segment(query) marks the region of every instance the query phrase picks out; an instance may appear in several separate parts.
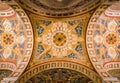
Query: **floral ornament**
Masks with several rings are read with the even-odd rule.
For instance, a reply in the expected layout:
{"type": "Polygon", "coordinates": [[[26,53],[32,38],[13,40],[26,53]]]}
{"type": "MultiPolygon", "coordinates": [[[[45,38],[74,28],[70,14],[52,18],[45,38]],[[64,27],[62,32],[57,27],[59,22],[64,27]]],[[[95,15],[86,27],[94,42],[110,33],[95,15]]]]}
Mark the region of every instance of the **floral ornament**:
{"type": "Polygon", "coordinates": [[[118,43],[118,34],[114,33],[109,32],[111,33],[108,32],[105,36],[105,41],[107,45],[112,46],[119,44],[118,43]]]}
{"type": "Polygon", "coordinates": [[[14,38],[13,34],[7,33],[8,34],[3,34],[3,38],[2,36],[3,40],[4,45],[7,45],[8,46],[14,43],[14,38]]]}
{"type": "Polygon", "coordinates": [[[57,46],[63,46],[66,42],[66,35],[64,35],[64,33],[59,32],[57,33],[53,36],[53,41],[56,45],[57,46]]]}
{"type": "Polygon", "coordinates": [[[44,44],[48,45],[52,50],[52,52],[53,56],[62,57],[63,56],[67,56],[68,55],[67,52],[68,50],[72,49],[72,46],[77,43],[78,40],[76,39],[78,39],[77,36],[72,33],[71,32],[70,28],[69,30],[67,24],[63,22],[55,22],[53,25],[52,29],[50,30],[49,31],[47,34],[42,37],[43,41],[42,40],[43,44],[44,44]]]}
{"type": "Polygon", "coordinates": [[[99,22],[101,22],[100,26],[99,24],[100,28],[96,28],[94,36],[94,40],[96,44],[97,54],[101,54],[100,55],[102,59],[109,58],[115,59],[115,58],[117,55],[116,49],[119,42],[119,35],[117,31],[117,26],[118,26],[116,21],[114,20],[108,20],[110,21],[106,20],[108,21],[103,20],[106,22],[106,25],[102,23],[104,22],[102,20],[99,22]]]}
{"type": "Polygon", "coordinates": [[[22,48],[21,45],[23,45],[25,40],[24,34],[21,33],[22,29],[20,30],[19,28],[23,26],[20,26],[19,20],[17,24],[16,22],[15,24],[15,20],[11,20],[14,21],[14,22],[11,23],[10,20],[5,19],[1,24],[2,27],[0,29],[1,31],[0,36],[1,40],[0,45],[2,48],[1,49],[2,53],[2,57],[5,59],[7,59],[11,57],[9,56],[13,57],[13,55],[17,55],[15,56],[16,58],[19,57],[19,58],[22,57],[22,54],[19,52],[22,51],[21,49],[20,51],[18,50],[22,48]],[[14,23],[14,27],[13,24],[12,23],[14,23]],[[21,32],[18,32],[19,31],[21,32]]]}

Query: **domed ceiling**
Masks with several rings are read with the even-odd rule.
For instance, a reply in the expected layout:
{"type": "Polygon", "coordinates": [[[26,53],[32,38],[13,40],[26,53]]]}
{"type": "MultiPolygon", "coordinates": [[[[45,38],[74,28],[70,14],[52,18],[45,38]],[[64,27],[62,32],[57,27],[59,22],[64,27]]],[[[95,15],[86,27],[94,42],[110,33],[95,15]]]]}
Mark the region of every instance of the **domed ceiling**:
{"type": "MultiPolygon", "coordinates": [[[[2,0],[6,3],[0,3],[0,62],[0,80],[3,82],[14,81],[22,83],[28,81],[28,83],[34,81],[38,82],[41,81],[45,82],[48,78],[56,80],[49,80],[57,83],[62,83],[66,82],[67,78],[71,78],[78,77],[71,81],[78,83],[82,81],[83,82],[89,82],[87,81],[98,83],[102,83],[103,81],[101,77],[106,81],[119,81],[120,77],[120,46],[119,41],[120,29],[120,7],[119,3],[117,4],[107,3],[101,4],[102,0],[16,0],[2,0]],[[26,12],[23,11],[22,6],[26,12]],[[66,79],[61,76],[62,74],[66,79]],[[30,18],[31,22],[30,24],[29,18],[30,18]],[[28,19],[27,15],[30,16],[28,19]],[[18,2],[18,4],[15,2],[16,1],[18,2]],[[60,80],[57,79],[60,78],[60,80]],[[34,43],[34,48],[33,46],[34,43]],[[78,74],[79,71],[79,76],[78,74]]],[[[110,1],[108,0],[103,0],[104,1],[110,1]]]]}
{"type": "MultiPolygon", "coordinates": [[[[31,56],[33,44],[33,35],[31,26],[28,19],[26,15],[22,9],[18,8],[19,10],[20,11],[16,11],[11,7],[5,3],[2,3],[0,0],[0,80],[5,81],[8,79],[6,78],[15,78],[12,80],[17,80],[17,77],[20,76],[23,71],[28,63],[31,56]],[[20,13],[18,14],[18,12],[22,12],[20,13]],[[22,14],[23,15],[18,15],[20,14],[22,14]],[[23,17],[24,15],[24,19],[23,17]]],[[[19,6],[14,2],[12,3],[15,5],[13,6],[17,8],[19,6]]]]}
{"type": "Polygon", "coordinates": [[[89,18],[86,17],[91,15],[87,14],[84,16],[79,18],[69,19],[63,19],[63,20],[51,18],[52,19],[45,18],[29,13],[29,16],[33,25],[34,29],[35,42],[34,47],[33,55],[29,66],[33,66],[39,64],[43,62],[46,62],[58,60],[63,60],[72,61],[78,63],[80,63],[92,69],[94,68],[92,66],[87,55],[85,44],[85,28],[89,19],[89,18]]]}
{"type": "Polygon", "coordinates": [[[85,34],[87,35],[86,40],[88,52],[92,62],[94,66],[99,73],[104,79],[109,77],[112,78],[117,81],[119,79],[119,75],[120,75],[118,71],[120,71],[120,42],[119,44],[120,40],[119,41],[120,37],[120,5],[119,5],[120,3],[117,3],[112,5],[108,4],[104,4],[99,7],[94,14],[91,19],[89,25],[87,29],[87,33],[85,34]]]}
{"type": "MultiPolygon", "coordinates": [[[[50,16],[46,14],[46,13],[42,16],[41,17],[42,13],[37,14],[36,12],[31,9],[27,9],[25,5],[28,5],[28,1],[30,3],[31,7],[38,9],[41,11],[45,12],[49,11],[51,13],[59,14],[63,14],[69,7],[71,8],[75,5],[81,2],[80,6],[72,9],[76,11],[80,8],[84,8],[86,6],[81,4],[85,2],[88,4],[92,3],[94,1],[87,0],[83,1],[79,0],[69,2],[66,0],[62,5],[63,1],[57,1],[53,2],[54,4],[61,3],[59,6],[51,4],[47,4],[51,1],[47,0],[43,1],[32,0],[30,1],[24,0],[23,3],[22,7],[23,6],[30,19],[31,23],[30,22],[27,16],[23,10],[21,8],[14,0],[9,0],[11,1],[2,1],[11,6],[1,5],[1,10],[0,14],[1,18],[1,28],[0,30],[1,34],[0,36],[2,40],[1,41],[1,64],[5,66],[1,66],[1,70],[0,74],[1,76],[2,82],[13,81],[17,80],[23,82],[27,80],[32,76],[38,72],[35,71],[41,72],[36,68],[41,67],[43,67],[41,65],[45,63],[48,63],[48,67],[50,68],[54,67],[54,64],[59,64],[55,67],[58,68],[62,64],[60,63],[65,63],[63,67],[67,67],[73,69],[77,68],[86,75],[87,74],[89,78],[100,83],[102,80],[97,73],[93,71],[94,69],[89,59],[86,51],[85,42],[85,33],[87,24],[91,15],[93,11],[91,10],[93,9],[99,5],[94,5],[96,6],[87,9],[90,10],[92,11],[89,14],[89,12],[81,16],[66,19],[42,17],[44,16],[50,16]],[[50,10],[44,9],[44,7],[36,5],[38,2],[47,6],[50,6],[56,8],[55,10],[50,10]],[[23,76],[23,77],[27,75],[28,76],[24,79],[18,76],[21,76],[19,75],[23,76]],[[29,70],[30,72],[34,71],[31,76],[31,73],[28,74],[29,70]],[[34,48],[33,45],[33,35],[34,37],[34,48]],[[60,9],[64,9],[59,11],[58,11],[57,8],[60,9]],[[32,22],[33,30],[32,29],[31,24],[32,22]],[[21,74],[25,71],[23,75],[21,75],[21,74]],[[7,12],[6,9],[9,11],[11,12],[7,12]],[[31,56],[31,60],[29,60],[30,58],[31,56]],[[71,66],[73,63],[73,67],[71,66]],[[4,12],[2,11],[5,10],[4,12]],[[34,31],[34,36],[33,34],[34,31]],[[77,67],[75,66],[78,65],[77,67]],[[90,73],[95,73],[93,74],[90,73]],[[20,79],[17,78],[19,77],[20,79]]],[[[95,4],[94,2],[93,5],[98,3],[100,1],[98,0],[97,0],[95,4]]],[[[23,1],[21,0],[20,0],[19,4],[23,1]]],[[[68,12],[73,12],[70,10],[68,10],[68,12]]]]}
{"type": "Polygon", "coordinates": [[[61,17],[72,16],[82,14],[87,12],[91,10],[96,8],[100,3],[100,0],[51,0],[53,1],[49,0],[17,0],[20,5],[27,10],[28,10],[35,13],[39,15],[53,17],[59,17],[63,16],[61,17]]]}
{"type": "Polygon", "coordinates": [[[23,75],[20,76],[16,83],[23,82],[30,80],[32,78],[36,78],[37,74],[40,73],[42,74],[42,70],[43,71],[56,68],[61,68],[72,69],[72,70],[80,72],[84,74],[89,78],[93,80],[98,83],[102,83],[102,80],[100,76],[95,72],[93,67],[90,61],[86,50],[85,43],[85,33],[87,25],[88,22],[91,15],[91,13],[89,13],[79,16],[76,17],[63,19],[64,18],[51,18],[40,16],[28,11],[26,11],[30,19],[33,26],[34,36],[34,48],[32,56],[28,66],[26,69],[26,70],[23,75]]]}

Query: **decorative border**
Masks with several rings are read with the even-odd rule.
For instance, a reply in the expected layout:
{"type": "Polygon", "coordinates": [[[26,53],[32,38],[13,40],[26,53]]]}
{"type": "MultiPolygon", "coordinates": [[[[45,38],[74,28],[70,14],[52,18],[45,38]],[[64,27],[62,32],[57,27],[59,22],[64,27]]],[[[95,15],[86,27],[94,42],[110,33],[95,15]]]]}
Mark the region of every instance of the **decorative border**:
{"type": "Polygon", "coordinates": [[[24,83],[28,81],[26,80],[28,80],[37,74],[43,71],[50,70],[48,69],[61,68],[70,69],[76,71],[77,71],[85,75],[95,82],[96,83],[103,83],[103,81],[99,75],[95,72],[88,68],[82,65],[71,62],[65,61],[50,61],[52,62],[43,63],[40,65],[34,67],[24,73],[16,82],[17,83],[24,83]]]}
{"type": "MultiPolygon", "coordinates": [[[[31,69],[32,66],[33,68],[33,66],[43,62],[44,61],[48,62],[46,61],[61,60],[65,60],[78,63],[79,64],[81,64],[85,66],[91,68],[89,69],[94,69],[92,65],[88,56],[87,52],[86,49],[87,51],[86,47],[85,40],[84,38],[85,38],[86,30],[89,19],[92,14],[86,13],[86,14],[75,17],[69,18],[64,19],[64,18],[57,19],[55,18],[50,18],[44,17],[37,15],[36,15],[32,13],[28,13],[31,21],[34,28],[33,31],[34,29],[34,39],[35,37],[34,48],[33,55],[30,62],[29,67],[28,65],[27,69],[31,69]],[[80,42],[83,46],[82,45],[82,50],[86,50],[84,52],[84,55],[86,59],[83,60],[83,61],[70,58],[65,58],[67,57],[63,58],[55,58],[51,57],[53,58],[48,58],[43,60],[39,59],[38,61],[38,57],[36,60],[36,55],[35,57],[37,51],[39,38],[37,40],[37,37],[39,37],[37,30],[36,28],[35,30],[36,26],[36,22],[39,22],[37,23],[41,25],[39,26],[44,26],[46,25],[42,23],[41,20],[51,21],[51,23],[61,21],[67,22],[70,21],[76,21],[76,22],[75,26],[77,26],[76,24],[78,24],[82,23],[83,20],[85,20],[84,22],[86,23],[84,24],[82,29],[82,33],[80,37],[83,39],[84,39],[82,42],[80,42]]],[[[67,24],[72,27],[74,25],[71,25],[67,24]]],[[[44,55],[39,56],[41,57],[44,55]]],[[[47,25],[46,29],[48,27],[47,25]]],[[[51,27],[50,24],[49,26],[51,27]]],[[[81,56],[76,56],[79,57],[81,56]]]]}
{"type": "Polygon", "coordinates": [[[104,65],[104,66],[106,69],[106,71],[118,69],[120,69],[120,62],[110,62],[104,65]]]}
{"type": "Polygon", "coordinates": [[[0,69],[4,69],[14,71],[16,69],[16,65],[12,63],[6,62],[0,62],[0,69]]]}
{"type": "MultiPolygon", "coordinates": [[[[13,71],[13,73],[8,77],[6,78],[17,78],[22,74],[26,67],[29,61],[32,54],[33,46],[33,40],[34,42],[33,37],[33,32],[31,24],[29,19],[27,15],[21,7],[13,0],[4,0],[3,2],[7,3],[10,7],[11,6],[20,17],[23,22],[24,25],[26,29],[27,34],[26,32],[27,38],[26,36],[27,42],[26,41],[27,45],[25,46],[27,46],[25,50],[25,56],[24,54],[23,59],[16,69],[17,70],[13,71]]],[[[6,80],[1,80],[4,82],[5,81],[6,83],[6,80]]]]}
{"type": "Polygon", "coordinates": [[[6,12],[2,11],[4,12],[0,12],[0,16],[1,18],[5,16],[8,17],[12,16],[16,13],[13,12],[15,11],[11,9],[13,8],[10,8],[9,11],[4,11],[6,12]]]}

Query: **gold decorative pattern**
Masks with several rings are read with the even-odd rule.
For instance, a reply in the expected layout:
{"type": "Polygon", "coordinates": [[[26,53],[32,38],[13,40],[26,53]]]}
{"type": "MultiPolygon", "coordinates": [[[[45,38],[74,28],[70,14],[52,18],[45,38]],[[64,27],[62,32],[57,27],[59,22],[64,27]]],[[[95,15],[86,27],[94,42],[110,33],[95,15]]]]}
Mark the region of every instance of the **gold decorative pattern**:
{"type": "Polygon", "coordinates": [[[120,82],[120,80],[116,78],[110,74],[109,70],[119,69],[120,60],[119,41],[120,41],[119,38],[120,33],[119,31],[120,19],[120,15],[118,15],[116,16],[117,13],[120,13],[119,7],[119,3],[115,4],[108,3],[110,4],[103,4],[96,10],[91,19],[88,26],[86,34],[86,44],[88,53],[92,63],[99,74],[105,81],[108,81],[107,77],[108,78],[112,81],[111,78],[112,78],[116,79],[114,81],[120,82]],[[118,7],[117,9],[115,8],[118,7]],[[106,13],[107,11],[107,15],[106,13]]]}
{"type": "Polygon", "coordinates": [[[63,34],[65,33],[60,32],[56,33],[53,37],[53,41],[56,45],[57,46],[63,46],[66,42],[66,36],[63,34]]]}
{"type": "Polygon", "coordinates": [[[35,41],[33,55],[31,60],[27,69],[30,69],[31,67],[40,63],[55,60],[64,60],[68,61],[75,62],[82,64],[92,69],[94,69],[89,61],[86,51],[85,45],[84,41],[85,43],[84,37],[85,39],[85,30],[87,25],[88,19],[89,21],[90,14],[86,14],[82,16],[74,18],[62,19],[46,18],[36,15],[35,15],[27,11],[27,13],[29,13],[29,16],[33,25],[35,41]],[[65,40],[66,42],[61,46],[57,46],[54,42],[53,40],[56,33],[61,33],[66,37],[65,40]]]}
{"type": "Polygon", "coordinates": [[[99,75],[97,74],[93,71],[86,67],[82,65],[70,62],[64,61],[54,61],[56,62],[52,61],[51,62],[43,63],[40,64],[42,65],[36,66],[34,67],[29,70],[22,75],[16,82],[17,83],[21,83],[25,82],[30,79],[30,78],[43,71],[51,69],[60,68],[70,69],[81,73],[87,76],[89,77],[87,78],[90,78],[94,83],[98,82],[96,83],[102,83],[103,82],[101,78],[102,77],[97,76],[99,75]]]}
{"type": "Polygon", "coordinates": [[[19,83],[36,82],[34,83],[41,82],[45,82],[44,79],[45,79],[47,83],[64,83],[71,82],[72,79],[72,83],[77,83],[81,82],[85,83],[89,82],[98,83],[111,82],[120,83],[120,6],[117,2],[120,0],[52,0],[54,1],[48,0],[0,0],[0,83],[19,83]],[[83,82],[81,75],[89,80],[83,82]],[[76,81],[74,80],[79,77],[81,77],[80,81],[76,81]],[[77,74],[73,73],[77,71],[77,74]],[[51,79],[54,79],[50,82],[51,79]],[[24,12],[22,8],[24,8],[24,12]],[[31,19],[31,24],[30,22],[31,19]],[[32,27],[31,25],[32,22],[32,27]]]}
{"type": "Polygon", "coordinates": [[[77,36],[73,34],[72,33],[72,32],[68,26],[67,23],[63,22],[56,22],[54,23],[53,24],[51,30],[48,31],[48,34],[47,32],[44,36],[43,34],[42,40],[43,44],[48,45],[49,49],[53,50],[52,51],[53,56],[60,57],[67,56],[68,55],[67,50],[68,52],[71,48],[72,50],[73,45],[77,44],[77,41],[79,41],[77,36]]]}
{"type": "Polygon", "coordinates": [[[16,2],[12,0],[8,1],[9,0],[4,0],[4,3],[3,3],[0,1],[0,19],[1,20],[0,27],[0,39],[1,37],[0,44],[0,50],[2,54],[0,54],[0,69],[4,70],[5,69],[12,71],[12,73],[10,73],[9,77],[7,76],[2,78],[1,82],[14,82],[22,73],[26,67],[28,63],[31,56],[33,45],[33,34],[31,24],[27,16],[23,10],[16,2]],[[7,7],[8,9],[5,11],[4,11],[7,7]],[[2,8],[1,8],[2,6],[6,6],[2,8]],[[5,4],[7,5],[4,5],[5,4]]]}

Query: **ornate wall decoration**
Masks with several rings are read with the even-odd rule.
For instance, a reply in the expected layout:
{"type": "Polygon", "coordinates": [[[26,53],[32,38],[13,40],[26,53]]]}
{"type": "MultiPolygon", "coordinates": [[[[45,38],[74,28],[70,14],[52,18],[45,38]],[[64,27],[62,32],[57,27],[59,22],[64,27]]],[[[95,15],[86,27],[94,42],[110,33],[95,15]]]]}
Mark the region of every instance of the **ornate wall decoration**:
{"type": "Polygon", "coordinates": [[[89,14],[84,15],[86,16],[80,17],[79,17],[71,19],[64,20],[47,18],[39,17],[31,13],[29,13],[29,16],[32,22],[34,29],[35,37],[35,41],[33,54],[32,59],[30,62],[28,69],[33,66],[37,65],[43,62],[46,62],[56,60],[64,60],[76,62],[87,66],[91,68],[93,68],[90,62],[89,61],[86,51],[85,45],[84,41],[85,43],[84,37],[85,39],[85,28],[89,19],[89,14]]]}
{"type": "Polygon", "coordinates": [[[0,0],[0,71],[3,70],[7,70],[12,72],[8,74],[5,74],[8,76],[3,76],[1,80],[3,82],[13,81],[17,80],[17,79],[21,74],[26,67],[28,63],[31,56],[33,44],[33,34],[31,25],[28,18],[25,13],[18,5],[16,2],[12,1],[4,3],[3,4],[0,0]],[[11,3],[9,7],[8,3],[11,3]]]}
{"type": "Polygon", "coordinates": [[[43,35],[42,40],[43,44],[45,44],[49,47],[48,48],[52,50],[52,53],[53,57],[60,57],[67,56],[67,50],[68,52],[71,48],[72,50],[73,45],[77,44],[77,41],[80,41],[77,39],[79,39],[76,35],[72,34],[70,29],[67,25],[66,23],[62,22],[57,22],[53,23],[51,30],[49,30],[47,34],[43,35]]]}
{"type": "Polygon", "coordinates": [[[74,56],[79,59],[80,59],[79,56],[79,55],[83,55],[84,53],[83,54],[83,49],[82,44],[76,46],[76,45],[78,42],[82,42],[84,41],[82,37],[78,37],[77,34],[81,36],[82,36],[82,31],[83,24],[81,27],[79,23],[78,27],[77,24],[75,29],[75,30],[66,23],[68,22],[57,21],[53,23],[52,23],[48,21],[48,22],[52,24],[47,25],[45,24],[47,23],[43,23],[43,20],[41,21],[43,25],[44,24],[46,25],[44,26],[40,25],[39,26],[37,22],[37,29],[38,37],[37,39],[38,43],[37,52],[36,56],[39,56],[35,58],[40,59],[40,57],[45,55],[46,56],[45,54],[49,54],[52,57],[60,58],[61,56],[61,58],[66,57],[68,57],[68,53],[69,55],[72,51],[75,55],[74,56]],[[45,29],[45,26],[48,27],[49,27],[49,29],[45,29]],[[82,29],[78,29],[76,31],[76,28],[80,28],[79,27],[82,29]],[[76,57],[76,54],[80,54],[78,55],[76,57]],[[81,34],[77,33],[80,32],[81,34]],[[74,48],[76,49],[71,49],[74,48]]]}
{"type": "MultiPolygon", "coordinates": [[[[64,71],[68,70],[67,72],[71,73],[69,71],[69,70],[73,70],[75,72],[82,73],[78,75],[87,76],[87,78],[88,78],[94,82],[92,83],[103,83],[103,81],[99,75],[97,73],[90,69],[82,65],[67,61],[51,61],[46,63],[44,63],[44,62],[40,64],[37,66],[33,67],[24,73],[16,82],[17,83],[21,83],[25,82],[29,81],[27,82],[29,83],[30,81],[27,80],[33,79],[31,78],[38,75],[36,74],[42,74],[43,71],[45,75],[46,74],[49,74],[50,72],[48,70],[54,71],[54,69],[57,69],[57,71],[60,71],[56,68],[62,69],[61,68],[66,70],[64,71]],[[44,72],[47,71],[49,72],[44,72]]],[[[58,74],[57,76],[58,73],[52,72],[53,73],[49,76],[50,75],[45,76],[43,76],[47,78],[48,76],[48,81],[49,79],[52,75],[54,76],[55,74],[57,78],[58,74]]],[[[45,79],[41,78],[42,81],[45,82],[45,79]]],[[[68,74],[61,73],[65,75],[61,75],[63,76],[65,76],[68,74]]],[[[79,79],[75,79],[77,80],[72,80],[75,81],[79,81],[79,79]]],[[[70,73],[69,77],[71,75],[70,73]]]]}
{"type": "Polygon", "coordinates": [[[110,6],[110,4],[103,4],[98,8],[92,17],[89,24],[86,35],[87,35],[86,40],[87,47],[89,55],[94,66],[101,76],[106,80],[106,78],[114,78],[115,81],[118,81],[118,79],[111,76],[112,75],[108,72],[109,70],[120,69],[120,67],[118,66],[120,63],[120,58],[119,51],[120,53],[119,46],[119,41],[120,32],[119,34],[120,22],[120,8],[119,4],[114,4],[110,6]],[[98,13],[99,12],[101,13],[98,13]],[[116,68],[115,66],[116,65],[116,68]]]}
{"type": "Polygon", "coordinates": [[[33,55],[29,64],[26,70],[28,70],[32,67],[38,65],[43,62],[47,62],[55,60],[62,60],[66,61],[75,62],[82,64],[92,69],[94,69],[89,61],[89,60],[88,56],[86,52],[85,42],[84,37],[85,39],[85,34],[86,28],[90,15],[89,13],[79,17],[79,16],[74,18],[62,19],[49,18],[36,15],[27,11],[28,14],[31,20],[33,26],[35,39],[34,44],[34,48],[33,55]]]}

